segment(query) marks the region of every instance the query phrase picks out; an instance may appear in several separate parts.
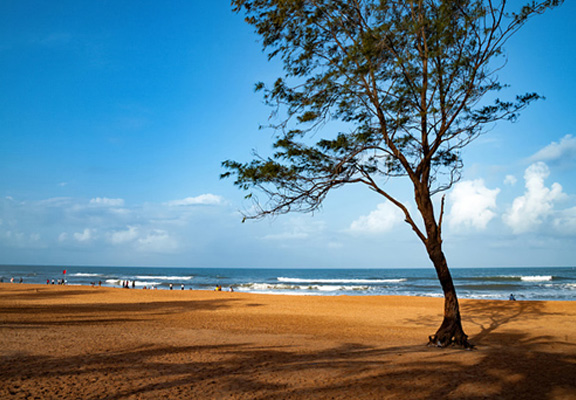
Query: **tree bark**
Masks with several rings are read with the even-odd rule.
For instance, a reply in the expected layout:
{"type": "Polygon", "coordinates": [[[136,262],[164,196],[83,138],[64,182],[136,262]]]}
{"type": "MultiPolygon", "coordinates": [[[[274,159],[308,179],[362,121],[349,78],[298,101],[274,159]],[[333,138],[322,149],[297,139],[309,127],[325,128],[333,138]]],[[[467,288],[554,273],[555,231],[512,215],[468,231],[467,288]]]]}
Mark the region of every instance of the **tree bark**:
{"type": "Polygon", "coordinates": [[[430,336],[428,346],[446,347],[453,344],[468,349],[474,348],[472,344],[467,341],[468,337],[464,332],[462,326],[458,300],[452,278],[448,268],[446,259],[441,247],[441,242],[433,239],[428,241],[427,247],[428,255],[433,263],[439,280],[441,284],[445,299],[444,306],[444,318],[442,323],[434,335],[430,336]]]}
{"type": "Polygon", "coordinates": [[[424,222],[426,231],[426,238],[424,242],[428,255],[433,264],[444,294],[444,317],[442,323],[434,335],[430,336],[428,346],[446,347],[453,344],[468,349],[474,348],[468,341],[468,337],[464,332],[462,326],[458,300],[452,277],[449,270],[446,258],[443,252],[442,247],[441,228],[436,221],[433,205],[427,184],[415,184],[415,197],[419,210],[424,222]]]}

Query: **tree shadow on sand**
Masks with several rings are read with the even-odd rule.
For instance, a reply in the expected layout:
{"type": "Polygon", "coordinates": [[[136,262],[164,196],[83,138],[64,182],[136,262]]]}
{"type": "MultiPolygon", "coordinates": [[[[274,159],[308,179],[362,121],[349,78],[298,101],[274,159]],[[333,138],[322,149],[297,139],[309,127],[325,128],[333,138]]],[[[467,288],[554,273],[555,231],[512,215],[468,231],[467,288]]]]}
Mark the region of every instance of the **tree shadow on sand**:
{"type": "MultiPolygon", "coordinates": [[[[546,310],[545,303],[537,301],[484,301],[482,302],[472,302],[466,303],[461,306],[463,315],[465,315],[465,324],[474,325],[480,328],[480,332],[472,338],[473,343],[480,345],[487,339],[492,339],[493,336],[503,336],[498,330],[515,321],[531,322],[541,320],[545,317],[550,316],[562,316],[562,313],[554,313],[546,310]]],[[[509,342],[504,344],[511,344],[509,342]]]]}
{"type": "MultiPolygon", "coordinates": [[[[541,302],[463,302],[462,307],[465,323],[477,327],[472,341],[479,346],[477,351],[427,348],[424,342],[417,346],[391,346],[344,342],[319,349],[294,340],[291,345],[274,343],[266,346],[249,328],[240,336],[231,335],[220,344],[217,337],[208,344],[186,344],[198,337],[193,329],[170,345],[159,339],[152,343],[140,342],[120,351],[109,348],[78,355],[30,355],[22,353],[3,354],[0,360],[0,398],[40,398],[45,399],[70,398],[118,400],[123,399],[213,399],[220,398],[265,400],[272,399],[473,399],[576,399],[576,346],[551,336],[535,336],[507,328],[515,321],[536,321],[550,315],[541,302]],[[556,345],[562,351],[553,351],[556,345]]],[[[194,310],[212,311],[231,306],[234,298],[196,301],[156,302],[137,304],[70,305],[65,311],[73,323],[87,325],[99,323],[96,312],[106,306],[110,321],[123,320],[130,314],[137,314],[139,319],[151,318],[157,313],[163,314],[194,310]]],[[[33,325],[5,325],[6,309],[1,307],[2,329],[22,329],[51,329],[57,333],[68,328],[37,317],[33,325]]],[[[430,326],[438,322],[434,317],[405,322],[422,326],[423,340],[430,326]]],[[[36,306],[16,311],[38,313],[36,306]]],[[[168,337],[172,331],[166,330],[161,338],[168,337]]]]}
{"type": "MultiPolygon", "coordinates": [[[[64,306],[59,304],[53,305],[0,305],[0,313],[3,317],[0,323],[0,328],[23,329],[32,326],[39,327],[62,326],[97,325],[104,323],[121,323],[152,320],[158,315],[166,316],[172,314],[179,314],[192,311],[214,311],[232,306],[236,299],[220,299],[216,300],[187,300],[165,301],[151,301],[144,303],[105,303],[77,304],[71,303],[64,306]],[[106,313],[107,318],[95,317],[106,313]],[[30,314],[35,318],[21,318],[30,314]],[[58,315],[58,318],[53,318],[52,315],[58,315]]],[[[259,306],[253,303],[252,307],[259,306]]],[[[70,294],[66,293],[66,297],[70,294]]]]}
{"type": "Polygon", "coordinates": [[[379,347],[345,343],[325,350],[304,352],[291,346],[267,347],[252,343],[240,343],[199,346],[145,346],[120,352],[100,353],[70,357],[24,357],[12,360],[0,367],[0,398],[8,395],[25,397],[102,399],[113,400],[132,398],[208,399],[219,398],[248,399],[383,399],[387,398],[408,399],[535,399],[572,398],[576,394],[574,354],[554,354],[537,350],[538,339],[533,340],[518,333],[513,339],[522,343],[522,351],[505,352],[501,349],[473,352],[427,349],[423,346],[379,347]]]}

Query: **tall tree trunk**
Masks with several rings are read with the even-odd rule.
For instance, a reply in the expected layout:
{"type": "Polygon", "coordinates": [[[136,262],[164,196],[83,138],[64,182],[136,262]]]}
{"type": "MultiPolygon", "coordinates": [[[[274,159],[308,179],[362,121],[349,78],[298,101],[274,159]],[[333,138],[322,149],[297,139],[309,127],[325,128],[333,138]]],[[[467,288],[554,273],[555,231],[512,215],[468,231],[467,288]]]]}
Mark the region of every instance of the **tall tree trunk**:
{"type": "Polygon", "coordinates": [[[467,341],[468,336],[464,332],[462,326],[458,300],[453,282],[442,247],[441,228],[436,221],[433,205],[427,184],[417,184],[415,187],[415,198],[426,229],[426,237],[424,242],[428,255],[434,266],[444,294],[444,318],[442,323],[434,335],[430,336],[428,345],[432,346],[445,347],[449,346],[453,344],[469,349],[474,347],[467,341]]]}
{"type": "Polygon", "coordinates": [[[454,344],[469,349],[473,348],[473,345],[468,342],[468,337],[464,332],[462,326],[458,300],[452,278],[448,268],[446,259],[441,247],[441,242],[433,238],[428,240],[427,247],[428,255],[433,263],[444,294],[445,301],[444,304],[444,318],[441,325],[434,335],[429,336],[429,345],[433,346],[444,347],[454,344]]]}

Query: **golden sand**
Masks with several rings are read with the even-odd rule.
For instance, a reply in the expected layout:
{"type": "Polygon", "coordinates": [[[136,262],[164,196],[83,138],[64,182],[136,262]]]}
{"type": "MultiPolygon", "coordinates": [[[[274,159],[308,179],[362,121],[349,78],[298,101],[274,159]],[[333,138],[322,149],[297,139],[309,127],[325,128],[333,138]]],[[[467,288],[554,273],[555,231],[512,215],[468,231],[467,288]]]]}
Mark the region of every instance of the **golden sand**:
{"type": "Polygon", "coordinates": [[[289,296],[200,291],[161,291],[63,286],[0,284],[0,399],[411,399],[576,399],[576,302],[524,302],[461,300],[464,328],[477,348],[473,351],[426,348],[427,337],[440,325],[443,300],[423,297],[365,296],[289,296]]]}

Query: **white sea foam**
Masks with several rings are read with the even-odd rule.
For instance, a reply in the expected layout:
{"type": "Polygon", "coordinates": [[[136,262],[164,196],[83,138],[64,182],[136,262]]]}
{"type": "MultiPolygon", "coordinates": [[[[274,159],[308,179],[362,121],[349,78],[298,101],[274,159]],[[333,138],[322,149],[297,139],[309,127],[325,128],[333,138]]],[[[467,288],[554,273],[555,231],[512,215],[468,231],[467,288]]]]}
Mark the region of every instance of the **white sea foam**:
{"type": "Polygon", "coordinates": [[[342,288],[342,286],[336,285],[313,285],[306,288],[309,290],[313,290],[324,291],[328,292],[341,290],[342,288]]]}
{"type": "Polygon", "coordinates": [[[191,280],[194,278],[191,276],[137,276],[134,278],[139,279],[146,280],[150,280],[154,279],[154,280],[175,281],[184,281],[191,280]]]}
{"type": "Polygon", "coordinates": [[[94,277],[101,276],[101,274],[91,273],[72,273],[74,274],[69,274],[70,276],[81,277],[94,277]]]}
{"type": "Polygon", "coordinates": [[[462,295],[458,297],[473,299],[494,300],[500,300],[507,299],[507,297],[503,294],[499,293],[485,294],[479,294],[473,293],[475,294],[462,295]]]}
{"type": "Polygon", "coordinates": [[[241,285],[242,288],[258,291],[280,290],[285,291],[313,291],[324,292],[347,291],[363,291],[370,290],[370,286],[354,285],[321,285],[315,284],[293,285],[282,283],[277,284],[259,283],[250,283],[241,285]]]}
{"type": "Polygon", "coordinates": [[[570,290],[576,290],[576,283],[565,283],[561,284],[547,284],[541,285],[547,288],[553,289],[570,290]]]}
{"type": "Polygon", "coordinates": [[[145,286],[149,288],[155,286],[157,286],[161,284],[160,282],[142,281],[136,281],[135,284],[136,287],[143,287],[145,286]]]}
{"type": "MultiPolygon", "coordinates": [[[[129,280],[129,286],[132,287],[132,282],[134,282],[136,288],[137,287],[142,287],[146,286],[147,287],[158,286],[162,284],[162,282],[150,281],[135,281],[129,280]]],[[[121,283],[126,281],[122,279],[107,279],[104,283],[111,285],[118,285],[118,286],[122,285],[123,284],[121,283]]]]}
{"type": "Polygon", "coordinates": [[[350,285],[343,286],[341,285],[316,285],[313,289],[320,291],[353,291],[370,290],[370,286],[350,285]]]}
{"type": "Polygon", "coordinates": [[[278,284],[256,283],[250,283],[241,285],[241,287],[252,290],[260,291],[277,290],[298,290],[302,288],[297,285],[278,284]]]}
{"type": "Polygon", "coordinates": [[[548,275],[549,276],[524,276],[520,277],[521,281],[532,282],[548,281],[552,281],[553,279],[553,277],[548,275]]]}
{"type": "Polygon", "coordinates": [[[335,284],[339,283],[362,284],[394,283],[399,283],[407,281],[403,278],[397,279],[313,279],[297,278],[279,277],[276,279],[280,282],[301,283],[318,283],[335,284]]]}

